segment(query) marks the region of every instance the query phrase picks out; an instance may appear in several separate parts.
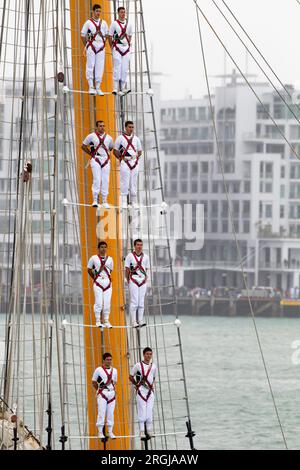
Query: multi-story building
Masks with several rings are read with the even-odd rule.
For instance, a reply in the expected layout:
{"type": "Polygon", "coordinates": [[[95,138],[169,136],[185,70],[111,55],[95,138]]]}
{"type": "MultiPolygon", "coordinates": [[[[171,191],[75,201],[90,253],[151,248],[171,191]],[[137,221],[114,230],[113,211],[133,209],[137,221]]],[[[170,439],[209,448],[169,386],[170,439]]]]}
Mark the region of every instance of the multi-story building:
{"type": "Polygon", "coordinates": [[[161,103],[161,149],[165,154],[164,172],[165,176],[166,198],[169,203],[202,203],[205,208],[205,246],[199,251],[185,251],[183,242],[177,241],[175,267],[178,285],[209,287],[224,285],[242,287],[241,257],[249,286],[260,285],[277,287],[284,290],[299,286],[300,275],[300,162],[290,148],[289,142],[300,156],[300,125],[296,117],[300,118],[300,95],[291,87],[280,91],[288,102],[288,107],[268,83],[252,83],[253,88],[262,101],[262,105],[248,86],[240,81],[233,72],[230,82],[217,87],[212,98],[222,164],[219,163],[216,141],[214,134],[208,97],[197,100],[191,98],[177,101],[166,101],[161,103]],[[231,218],[221,167],[222,166],[230,201],[231,218]],[[239,255],[232,227],[232,219],[240,251],[239,255]],[[271,120],[268,112],[273,116],[278,128],[271,120]],[[286,137],[289,143],[284,140],[281,133],[286,137]]]}

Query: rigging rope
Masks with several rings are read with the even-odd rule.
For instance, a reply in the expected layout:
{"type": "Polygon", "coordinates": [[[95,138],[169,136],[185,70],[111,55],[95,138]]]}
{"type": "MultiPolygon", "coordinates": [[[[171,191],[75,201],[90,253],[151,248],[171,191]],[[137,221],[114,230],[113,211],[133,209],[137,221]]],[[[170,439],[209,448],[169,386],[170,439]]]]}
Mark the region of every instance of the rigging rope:
{"type": "Polygon", "coordinates": [[[248,299],[251,316],[253,323],[255,334],[261,357],[272,401],[278,424],[281,434],[285,449],[288,449],[287,443],[282,423],[280,417],[274,394],[273,389],[269,375],[267,366],[255,318],[249,293],[249,288],[244,269],[244,265],[234,224],[234,220],[230,203],[231,199],[229,194],[224,171],[223,158],[221,154],[219,141],[214,114],[212,99],[209,81],[204,45],[202,35],[199,11],[205,20],[218,38],[219,38],[201,9],[198,4],[197,0],[193,0],[195,4],[199,36],[203,65],[205,74],[205,78],[209,102],[212,125],[217,148],[217,155],[222,176],[226,197],[228,204],[230,218],[236,246],[241,267],[241,272],[248,299]]]}

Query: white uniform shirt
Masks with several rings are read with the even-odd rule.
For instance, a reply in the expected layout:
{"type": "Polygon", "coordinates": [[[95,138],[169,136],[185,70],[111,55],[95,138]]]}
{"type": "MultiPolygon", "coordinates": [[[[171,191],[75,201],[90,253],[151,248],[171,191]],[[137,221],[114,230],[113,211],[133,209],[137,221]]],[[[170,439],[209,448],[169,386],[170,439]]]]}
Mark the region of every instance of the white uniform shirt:
{"type": "MultiPolygon", "coordinates": [[[[137,263],[134,256],[132,252],[126,256],[125,263],[125,267],[130,269],[130,270],[136,267],[137,263]]],[[[134,274],[133,275],[134,279],[136,279],[139,284],[145,279],[145,276],[142,271],[138,268],[134,274]]],[[[141,262],[141,265],[146,272],[149,267],[150,267],[149,258],[147,254],[143,254],[143,258],[141,262]]],[[[136,254],[138,260],[140,261],[141,259],[141,255],[139,256],[136,254]]]]}
{"type": "MultiPolygon", "coordinates": [[[[102,367],[98,367],[94,372],[93,376],[92,377],[92,381],[98,382],[100,386],[104,385],[107,381],[108,379],[106,374],[102,367]]],[[[117,371],[114,367],[113,369],[112,376],[112,380],[115,385],[117,381],[117,371]]],[[[114,387],[112,383],[111,382],[108,386],[102,390],[104,391],[114,391],[114,387]]],[[[106,369],[107,373],[110,374],[112,370],[112,368],[108,368],[110,369],[106,369]]]]}
{"type": "MultiPolygon", "coordinates": [[[[85,22],[81,31],[81,35],[82,37],[86,37],[89,33],[93,36],[96,32],[96,28],[92,21],[90,19],[85,22]]],[[[98,33],[93,42],[93,46],[98,50],[103,47],[103,40],[99,33],[98,33]]],[[[103,20],[102,19],[101,26],[101,32],[104,38],[108,35],[108,27],[107,23],[103,20]]],[[[101,20],[97,20],[93,18],[93,20],[99,27],[99,24],[101,20]]]]}
{"type": "MultiPolygon", "coordinates": [[[[98,273],[102,265],[101,264],[98,255],[94,255],[89,259],[88,264],[88,269],[95,269],[98,273]]],[[[105,265],[109,273],[111,273],[113,269],[113,260],[112,258],[108,256],[105,265]]],[[[107,272],[103,269],[97,279],[97,282],[105,280],[109,279],[108,276],[107,272]]]]}
{"type": "MultiPolygon", "coordinates": [[[[131,142],[134,148],[130,145],[126,153],[125,158],[127,160],[135,160],[137,157],[137,153],[142,151],[142,147],[140,139],[135,135],[134,135],[131,142]]],[[[128,145],[128,143],[126,139],[123,134],[117,137],[114,148],[122,153],[124,152],[128,145]]],[[[131,136],[126,136],[128,137],[130,141],[131,140],[131,136]]]]}
{"type": "MultiPolygon", "coordinates": [[[[112,23],[109,30],[109,35],[112,36],[114,42],[115,39],[117,34],[119,38],[122,34],[121,32],[121,28],[116,20],[112,22],[112,23]]],[[[117,44],[115,44],[119,47],[128,47],[129,43],[126,37],[124,37],[120,40],[117,40],[117,44]]],[[[126,33],[128,37],[131,37],[133,33],[133,29],[131,24],[127,23],[126,33]]],[[[126,22],[126,21],[122,23],[121,21],[120,21],[124,29],[126,22]]]]}
{"type": "MultiPolygon", "coordinates": [[[[86,137],[83,142],[84,145],[91,146],[91,145],[94,147],[95,151],[99,144],[99,139],[96,133],[94,132],[93,132],[86,137]]],[[[107,158],[107,154],[105,150],[102,145],[98,148],[97,153],[97,157],[101,162],[102,164],[107,158]]],[[[107,134],[104,140],[104,144],[108,150],[109,151],[113,149],[113,140],[111,136],[107,134]]],[[[103,139],[104,134],[100,136],[103,139]]]]}
{"type": "MultiPolygon", "coordinates": [[[[142,375],[141,363],[139,361],[131,370],[130,375],[134,377],[139,381],[142,377],[143,373],[142,375]],[[139,375],[136,377],[137,373],[139,375]]],[[[155,364],[153,363],[149,374],[147,380],[152,386],[157,372],[157,368],[155,364]]],[[[150,389],[146,386],[141,385],[139,389],[143,394],[147,394],[149,390],[150,389]]],[[[151,365],[151,362],[148,366],[143,360],[144,373],[146,377],[146,375],[151,365]]]]}

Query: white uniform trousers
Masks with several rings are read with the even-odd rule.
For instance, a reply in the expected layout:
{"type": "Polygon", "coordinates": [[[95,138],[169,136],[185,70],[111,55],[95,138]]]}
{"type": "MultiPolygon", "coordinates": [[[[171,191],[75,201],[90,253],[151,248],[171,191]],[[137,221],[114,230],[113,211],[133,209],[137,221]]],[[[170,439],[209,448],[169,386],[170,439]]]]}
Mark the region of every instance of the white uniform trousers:
{"type": "Polygon", "coordinates": [[[102,198],[106,200],[109,190],[110,165],[110,161],[102,168],[94,159],[90,159],[90,164],[92,171],[93,177],[92,192],[94,200],[97,200],[99,194],[101,191],[102,198]]]}
{"type": "MultiPolygon", "coordinates": [[[[152,392],[147,401],[145,401],[141,398],[139,394],[137,394],[137,410],[139,427],[140,431],[144,431],[144,425],[146,422],[146,427],[148,432],[152,431],[153,414],[154,398],[154,393],[152,392]]],[[[142,394],[146,396],[143,392],[141,392],[142,394]]]]}
{"type": "Polygon", "coordinates": [[[102,81],[104,69],[105,59],[105,49],[95,54],[91,47],[88,47],[86,54],[86,76],[89,86],[93,86],[94,82],[94,77],[95,79],[96,85],[100,85],[102,81]]]}
{"type": "MultiPolygon", "coordinates": [[[[121,88],[123,89],[126,83],[129,66],[130,58],[131,53],[129,51],[126,55],[122,56],[114,47],[113,52],[113,79],[115,83],[117,83],[121,80],[121,88]]],[[[118,46],[120,49],[126,51],[127,47],[122,48],[121,46],[118,46]]]]}
{"type": "MultiPolygon", "coordinates": [[[[95,300],[94,309],[95,317],[96,321],[100,321],[101,317],[101,312],[103,312],[103,318],[104,322],[109,320],[111,301],[112,291],[112,287],[104,291],[94,283],[93,285],[94,291],[95,300]]],[[[97,282],[100,283],[98,278],[97,282]]]]}
{"type": "Polygon", "coordinates": [[[130,301],[130,310],[131,322],[141,321],[143,320],[144,312],[144,307],[145,297],[147,289],[147,283],[146,283],[139,287],[138,287],[131,279],[129,283],[130,301]],[[136,321],[136,312],[138,309],[138,315],[136,321]]]}
{"type": "Polygon", "coordinates": [[[130,193],[131,197],[134,197],[134,201],[135,200],[137,193],[137,188],[138,170],[139,164],[137,164],[135,168],[131,170],[126,163],[122,160],[121,162],[120,169],[120,188],[121,196],[126,196],[130,193]]]}
{"type": "MultiPolygon", "coordinates": [[[[106,418],[106,423],[108,427],[108,428],[113,429],[112,428],[114,424],[114,412],[116,401],[117,400],[115,400],[108,404],[106,400],[99,394],[97,397],[98,409],[98,416],[96,425],[99,429],[100,432],[102,432],[102,429],[105,423],[105,416],[106,418]]],[[[110,391],[104,390],[103,393],[108,399],[109,400],[114,397],[115,393],[115,391],[110,391]]]]}

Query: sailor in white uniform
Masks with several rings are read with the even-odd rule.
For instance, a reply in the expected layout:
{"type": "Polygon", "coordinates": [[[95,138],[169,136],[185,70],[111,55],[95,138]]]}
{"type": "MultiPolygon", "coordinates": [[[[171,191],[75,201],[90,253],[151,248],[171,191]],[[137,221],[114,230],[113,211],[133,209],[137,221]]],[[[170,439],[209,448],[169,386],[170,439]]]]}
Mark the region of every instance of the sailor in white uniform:
{"type": "Polygon", "coordinates": [[[96,122],[96,127],[95,131],[87,136],[82,143],[82,150],[91,157],[90,164],[93,176],[93,181],[92,188],[93,200],[92,207],[98,207],[98,198],[100,191],[102,196],[102,207],[109,209],[109,205],[107,202],[107,198],[109,190],[110,164],[110,152],[113,148],[113,140],[111,136],[105,133],[105,125],[103,121],[100,120],[96,122]]]}
{"type": "Polygon", "coordinates": [[[120,162],[120,190],[122,202],[122,208],[127,209],[127,197],[130,193],[130,201],[136,209],[138,208],[137,199],[137,190],[139,166],[139,160],[142,154],[142,147],[140,139],[134,134],[134,123],[131,121],[125,121],[125,132],[118,136],[115,142],[114,149],[114,154],[120,162]]]}
{"type": "Polygon", "coordinates": [[[115,436],[113,433],[114,417],[114,413],[116,398],[115,386],[117,381],[117,370],[112,367],[112,355],[109,353],[103,353],[103,366],[95,369],[92,379],[93,386],[97,391],[98,415],[96,426],[98,427],[98,435],[100,439],[104,439],[103,429],[105,422],[105,417],[108,431],[108,437],[115,440],[115,436]]]}
{"type": "Polygon", "coordinates": [[[129,286],[130,298],[130,309],[131,325],[134,327],[143,326],[147,323],[143,320],[144,312],[145,297],[147,289],[147,281],[148,277],[147,272],[149,268],[149,259],[148,255],[143,253],[143,243],[141,239],[136,239],[134,242],[134,251],[129,253],[126,257],[125,262],[126,278],[129,286]]]}
{"type": "Polygon", "coordinates": [[[89,86],[89,92],[90,94],[103,96],[104,94],[101,88],[101,84],[103,76],[105,60],[105,44],[108,34],[108,26],[106,22],[100,18],[101,12],[101,7],[98,3],[93,6],[93,13],[91,18],[85,22],[81,31],[81,38],[84,45],[84,54],[87,58],[86,67],[86,76],[89,86]],[[96,87],[94,87],[94,76],[95,80],[96,87]]]}
{"type": "Polygon", "coordinates": [[[120,83],[121,94],[129,93],[130,89],[125,90],[130,60],[130,53],[132,35],[133,33],[132,26],[126,18],[126,11],[124,7],[119,7],[117,11],[118,13],[118,19],[111,24],[109,31],[109,43],[112,51],[113,63],[113,74],[114,88],[112,93],[116,95],[118,92],[120,83]]]}
{"type": "Polygon", "coordinates": [[[149,437],[153,437],[153,430],[152,426],[153,418],[154,392],[154,384],[157,371],[157,366],[152,362],[152,348],[146,347],[143,351],[143,360],[135,365],[131,370],[129,379],[134,384],[136,389],[138,420],[141,438],[149,437]]]}
{"type": "Polygon", "coordinates": [[[108,328],[112,327],[109,321],[112,291],[111,273],[113,269],[113,260],[110,256],[106,256],[107,244],[104,240],[98,243],[98,254],[91,257],[88,262],[88,273],[93,280],[93,286],[95,299],[94,310],[96,322],[96,326],[100,327],[104,326],[108,328]],[[101,323],[101,313],[102,311],[104,324],[101,323]]]}

